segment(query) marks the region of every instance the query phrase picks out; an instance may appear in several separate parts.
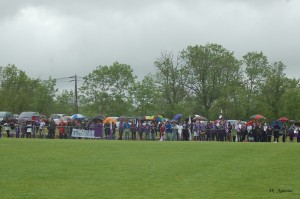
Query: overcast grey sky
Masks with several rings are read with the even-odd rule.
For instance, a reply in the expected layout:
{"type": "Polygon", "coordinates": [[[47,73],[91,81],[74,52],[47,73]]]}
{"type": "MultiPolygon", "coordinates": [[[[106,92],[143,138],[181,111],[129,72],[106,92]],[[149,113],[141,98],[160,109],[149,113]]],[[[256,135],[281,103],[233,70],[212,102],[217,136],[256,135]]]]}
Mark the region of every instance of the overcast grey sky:
{"type": "Polygon", "coordinates": [[[190,45],[204,45],[208,43],[216,43],[235,53],[236,57],[240,59],[245,53],[253,51],[261,51],[268,57],[270,62],[281,61],[287,66],[287,73],[289,77],[300,78],[300,0],[118,0],[0,0],[0,66],[14,64],[32,77],[36,78],[47,79],[50,75],[55,78],[75,75],[84,76],[92,71],[99,65],[110,65],[115,61],[131,65],[136,75],[141,78],[148,73],[154,73],[154,67],[153,62],[160,56],[162,51],[171,51],[175,54],[190,45]]]}

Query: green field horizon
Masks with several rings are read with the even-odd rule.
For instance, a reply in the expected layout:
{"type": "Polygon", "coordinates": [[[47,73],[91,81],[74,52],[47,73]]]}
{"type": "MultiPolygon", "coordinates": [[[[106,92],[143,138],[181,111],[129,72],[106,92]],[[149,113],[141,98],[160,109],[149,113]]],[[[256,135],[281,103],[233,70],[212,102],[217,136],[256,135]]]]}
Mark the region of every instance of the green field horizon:
{"type": "Polygon", "coordinates": [[[299,149],[300,145],[296,143],[258,143],[242,142],[238,143],[218,142],[163,142],[90,140],[86,139],[78,140],[21,139],[2,139],[0,141],[0,198],[7,198],[138,198],[300,198],[299,149]]]}

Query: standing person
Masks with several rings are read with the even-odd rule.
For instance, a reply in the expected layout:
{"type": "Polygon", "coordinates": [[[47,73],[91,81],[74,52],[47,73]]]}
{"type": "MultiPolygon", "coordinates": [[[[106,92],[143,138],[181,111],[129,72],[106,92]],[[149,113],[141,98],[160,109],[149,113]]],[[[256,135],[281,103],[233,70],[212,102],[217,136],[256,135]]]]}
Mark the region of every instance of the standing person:
{"type": "Polygon", "coordinates": [[[151,125],[147,122],[149,121],[146,121],[146,123],[144,127],[144,131],[146,136],[146,140],[150,140],[151,125]]]}
{"type": "Polygon", "coordinates": [[[110,135],[110,123],[105,123],[104,126],[105,138],[107,141],[108,138],[109,133],[110,135]]]}
{"type": "Polygon", "coordinates": [[[130,132],[131,126],[129,122],[127,120],[124,125],[125,140],[129,140],[130,138],[130,132]]]}
{"type": "Polygon", "coordinates": [[[263,133],[262,140],[263,142],[267,142],[267,129],[268,127],[266,123],[264,123],[263,128],[263,133]]]}
{"type": "Polygon", "coordinates": [[[10,132],[10,126],[8,122],[7,121],[4,125],[5,130],[7,134],[7,138],[10,138],[11,137],[10,132]]]}
{"type": "Polygon", "coordinates": [[[21,133],[20,128],[20,123],[16,123],[15,126],[16,134],[16,138],[20,138],[20,131],[21,133]]]}
{"type": "Polygon", "coordinates": [[[182,139],[183,126],[180,122],[177,126],[178,134],[178,140],[181,141],[182,139]]]}
{"type": "Polygon", "coordinates": [[[48,138],[52,139],[56,138],[55,137],[56,126],[57,126],[53,119],[51,119],[48,127],[48,138]]]}
{"type": "Polygon", "coordinates": [[[240,119],[237,123],[236,127],[234,128],[236,128],[236,132],[238,137],[238,142],[242,142],[243,140],[242,123],[241,125],[240,119]]]}
{"type": "Polygon", "coordinates": [[[172,124],[172,141],[177,141],[177,135],[178,129],[177,131],[177,126],[176,122],[173,121],[172,124]]]}
{"type": "Polygon", "coordinates": [[[117,126],[115,122],[112,122],[112,140],[115,140],[116,134],[116,132],[117,126]]]}
{"type": "Polygon", "coordinates": [[[167,135],[166,140],[169,141],[170,141],[171,132],[172,126],[168,120],[165,126],[166,130],[165,131],[167,135]]]}
{"type": "Polygon", "coordinates": [[[151,125],[151,140],[154,141],[155,141],[156,133],[156,127],[154,121],[151,125]]]}
{"type": "Polygon", "coordinates": [[[274,127],[273,132],[274,139],[274,143],[280,142],[279,141],[279,134],[280,128],[278,124],[277,123],[274,127]]]}
{"type": "Polygon", "coordinates": [[[270,125],[268,125],[267,128],[266,132],[267,134],[267,140],[265,141],[270,142],[271,142],[272,136],[272,129],[270,125]]]}
{"type": "Polygon", "coordinates": [[[27,131],[26,127],[26,123],[23,121],[20,126],[21,136],[21,138],[25,138],[26,133],[27,131]]]}
{"type": "Polygon", "coordinates": [[[122,138],[124,131],[124,123],[121,121],[119,124],[118,131],[119,129],[119,136],[118,140],[122,140],[122,138]]]}
{"type": "Polygon", "coordinates": [[[14,137],[14,135],[16,132],[16,125],[15,121],[11,120],[11,122],[9,123],[11,130],[11,137],[14,137]]]}
{"type": "Polygon", "coordinates": [[[191,142],[192,138],[192,134],[194,134],[194,122],[190,122],[188,123],[189,127],[189,133],[188,131],[189,135],[189,139],[191,142]]]}
{"type": "Polygon", "coordinates": [[[159,122],[156,121],[155,124],[155,137],[157,137],[157,135],[160,131],[160,126],[159,122]]]}
{"type": "Polygon", "coordinates": [[[45,125],[45,124],[44,120],[42,120],[39,125],[39,138],[43,138],[44,137],[44,133],[43,133],[45,125]]]}
{"type": "Polygon", "coordinates": [[[204,123],[200,123],[201,127],[200,125],[200,140],[202,141],[206,141],[206,127],[204,123]]]}
{"type": "Polygon", "coordinates": [[[31,138],[31,136],[33,129],[32,122],[30,121],[28,121],[28,123],[26,127],[26,138],[30,138],[29,137],[31,138]]]}
{"type": "Polygon", "coordinates": [[[3,119],[0,124],[0,139],[2,136],[2,127],[5,123],[5,121],[3,119]]]}
{"type": "Polygon", "coordinates": [[[139,135],[139,139],[142,140],[143,140],[143,133],[144,129],[141,121],[139,121],[138,124],[137,130],[139,135]]]}
{"type": "Polygon", "coordinates": [[[201,126],[200,121],[197,120],[194,125],[193,130],[194,128],[194,141],[198,141],[199,140],[200,130],[201,126]]]}
{"type": "Polygon", "coordinates": [[[296,132],[297,132],[296,136],[297,140],[297,143],[300,143],[300,128],[298,128],[296,132]]]}
{"type": "Polygon", "coordinates": [[[136,137],[137,127],[134,121],[132,121],[130,132],[131,132],[132,140],[136,140],[136,137]]]}
{"type": "MultiPolygon", "coordinates": [[[[73,124],[72,120],[68,118],[67,121],[66,127],[68,130],[67,129],[68,135],[67,133],[67,138],[70,139],[72,138],[73,124]]],[[[101,132],[102,134],[102,129],[101,132]]],[[[101,136],[102,138],[102,135],[101,136]]]]}
{"type": "Polygon", "coordinates": [[[225,131],[228,143],[229,142],[233,141],[231,139],[231,135],[232,127],[230,123],[228,122],[226,122],[225,125],[225,131]]]}
{"type": "Polygon", "coordinates": [[[284,123],[282,130],[282,142],[285,142],[286,141],[287,133],[287,127],[284,123]]]}
{"type": "Polygon", "coordinates": [[[160,141],[163,141],[164,140],[164,136],[166,128],[165,129],[165,124],[166,123],[162,122],[160,128],[160,141]]]}
{"type": "Polygon", "coordinates": [[[187,121],[185,121],[183,125],[182,136],[183,134],[183,140],[185,141],[189,141],[189,126],[187,121]]]}
{"type": "Polygon", "coordinates": [[[61,120],[58,125],[59,137],[61,139],[63,139],[65,134],[65,125],[63,121],[61,120]]]}
{"type": "Polygon", "coordinates": [[[289,136],[290,142],[293,142],[294,136],[295,136],[294,131],[294,126],[291,126],[289,129],[289,136]]]}
{"type": "Polygon", "coordinates": [[[95,125],[94,130],[96,140],[97,139],[102,139],[103,128],[102,121],[95,121],[95,125]]]}

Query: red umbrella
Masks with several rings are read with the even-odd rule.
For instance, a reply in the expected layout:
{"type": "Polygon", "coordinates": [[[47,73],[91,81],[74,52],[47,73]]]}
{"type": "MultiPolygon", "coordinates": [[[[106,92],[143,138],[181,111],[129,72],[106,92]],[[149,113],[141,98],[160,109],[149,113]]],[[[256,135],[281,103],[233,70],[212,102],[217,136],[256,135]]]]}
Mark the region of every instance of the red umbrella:
{"type": "Polygon", "coordinates": [[[257,114],[250,117],[251,118],[255,120],[264,119],[266,119],[263,115],[259,114],[257,114]]]}
{"type": "Polygon", "coordinates": [[[282,117],[278,119],[278,121],[283,122],[288,122],[290,120],[286,117],[282,117]]]}
{"type": "Polygon", "coordinates": [[[252,120],[248,122],[247,121],[246,126],[250,126],[253,125],[254,121],[252,120]]]}

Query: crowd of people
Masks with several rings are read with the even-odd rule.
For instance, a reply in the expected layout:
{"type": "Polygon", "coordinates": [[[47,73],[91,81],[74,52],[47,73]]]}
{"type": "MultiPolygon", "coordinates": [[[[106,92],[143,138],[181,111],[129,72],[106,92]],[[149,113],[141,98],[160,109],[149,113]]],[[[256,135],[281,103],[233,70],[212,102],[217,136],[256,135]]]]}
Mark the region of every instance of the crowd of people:
{"type": "Polygon", "coordinates": [[[280,126],[277,124],[273,126],[263,122],[255,122],[250,125],[238,121],[232,124],[223,119],[216,122],[197,121],[186,121],[182,122],[170,121],[164,121],[160,122],[154,121],[142,121],[136,120],[115,122],[109,123],[105,123],[101,120],[97,120],[85,121],[68,119],[68,122],[60,121],[56,124],[53,119],[48,120],[34,121],[25,121],[21,122],[13,121],[2,121],[0,127],[0,139],[4,134],[8,138],[42,138],[53,139],[57,138],[64,139],[73,139],[72,133],[73,129],[95,130],[95,139],[118,140],[142,140],[153,141],[157,140],[164,141],[216,141],[239,142],[274,142],[276,143],[280,141],[285,142],[287,141],[292,142],[295,140],[300,143],[300,128],[293,124],[288,125],[284,124],[280,126]]]}

